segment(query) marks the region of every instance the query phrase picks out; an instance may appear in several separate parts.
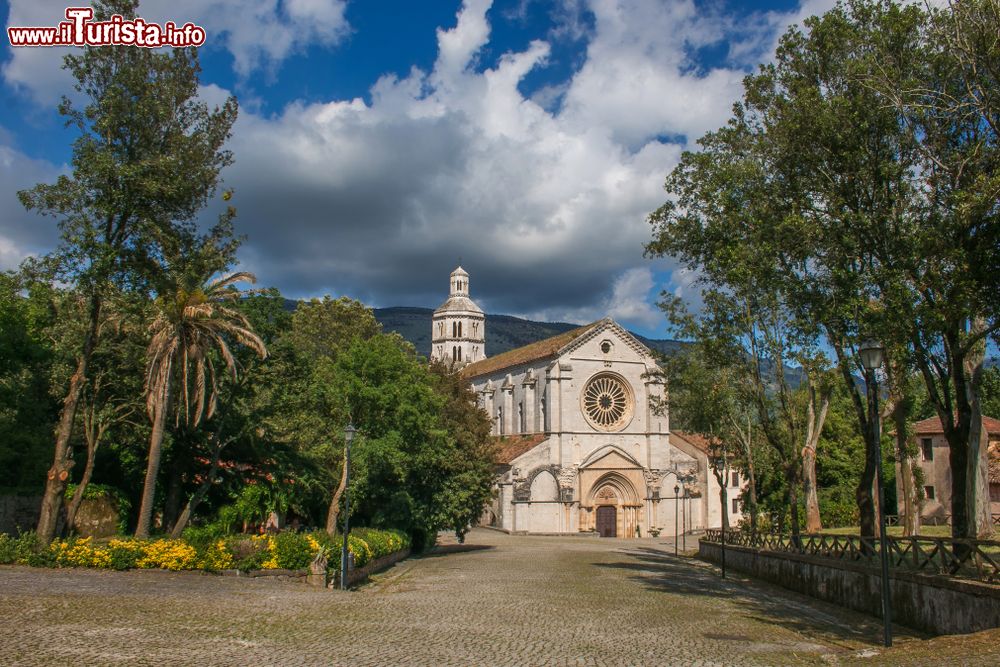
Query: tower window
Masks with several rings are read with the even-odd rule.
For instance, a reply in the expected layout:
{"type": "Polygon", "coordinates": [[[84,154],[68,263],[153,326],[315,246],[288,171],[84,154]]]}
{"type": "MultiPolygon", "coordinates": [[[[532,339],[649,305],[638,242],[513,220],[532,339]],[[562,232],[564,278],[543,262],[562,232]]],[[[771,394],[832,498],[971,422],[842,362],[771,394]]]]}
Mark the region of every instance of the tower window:
{"type": "Polygon", "coordinates": [[[461,361],[462,359],[462,348],[459,346],[457,349],[458,361],[461,361]]]}
{"type": "Polygon", "coordinates": [[[461,338],[463,336],[462,327],[462,322],[458,322],[458,330],[457,337],[461,338]]]}

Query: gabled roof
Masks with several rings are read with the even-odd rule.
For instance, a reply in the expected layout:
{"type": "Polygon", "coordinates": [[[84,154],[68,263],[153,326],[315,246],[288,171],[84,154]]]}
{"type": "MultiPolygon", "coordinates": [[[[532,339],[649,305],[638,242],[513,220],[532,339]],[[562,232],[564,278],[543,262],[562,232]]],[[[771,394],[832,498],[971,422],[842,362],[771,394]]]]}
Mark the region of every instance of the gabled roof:
{"type": "Polygon", "coordinates": [[[557,357],[560,351],[578,338],[597,326],[602,324],[606,320],[601,320],[557,335],[468,365],[461,372],[462,376],[468,379],[484,375],[508,368],[544,359],[557,357]]]}
{"type": "Polygon", "coordinates": [[[509,464],[514,460],[539,445],[547,439],[548,435],[544,433],[526,434],[508,436],[495,436],[494,441],[497,446],[497,463],[505,465],[509,464]]]}
{"type": "Polygon", "coordinates": [[[708,438],[701,434],[690,432],[672,430],[669,435],[671,439],[675,438],[679,438],[685,441],[707,455],[710,453],[710,442],[708,438]]]}
{"type": "MultiPolygon", "coordinates": [[[[914,424],[914,433],[917,435],[927,435],[942,434],[944,431],[939,417],[935,417],[930,418],[919,421],[914,424]]],[[[983,424],[989,435],[1000,437],[1000,420],[986,416],[982,416],[983,424]]]]}

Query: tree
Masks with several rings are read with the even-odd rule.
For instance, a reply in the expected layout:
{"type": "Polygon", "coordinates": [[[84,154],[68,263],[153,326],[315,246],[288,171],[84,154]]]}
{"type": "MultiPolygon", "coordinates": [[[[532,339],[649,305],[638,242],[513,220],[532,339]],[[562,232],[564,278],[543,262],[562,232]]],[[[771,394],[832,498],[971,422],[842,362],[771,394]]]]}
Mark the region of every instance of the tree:
{"type": "Polygon", "coordinates": [[[380,334],[381,326],[374,317],[373,311],[358,301],[344,297],[336,299],[325,296],[322,300],[316,299],[299,303],[292,317],[291,327],[283,339],[291,349],[299,381],[289,402],[292,412],[283,419],[283,429],[287,436],[297,441],[302,452],[316,462],[322,478],[317,483],[326,487],[327,499],[325,529],[331,536],[336,532],[341,500],[347,484],[346,443],[342,437],[344,427],[351,421],[352,415],[344,409],[343,397],[331,393],[330,389],[337,380],[333,376],[335,365],[341,354],[357,341],[367,341],[380,334]],[[340,474],[333,474],[338,467],[340,474]]]}
{"type": "MultiPolygon", "coordinates": [[[[159,252],[179,227],[190,226],[200,208],[215,194],[220,170],[232,160],[230,154],[222,149],[237,114],[236,100],[230,97],[223,108],[210,112],[204,103],[197,101],[199,68],[195,49],[173,49],[167,52],[125,46],[84,48],[82,55],[67,54],[64,65],[76,79],[75,88],[87,102],[81,110],[65,97],[59,111],[80,134],[73,144],[72,174],[18,193],[25,207],[59,219],[62,243],[47,262],[57,279],[74,285],[87,300],[86,327],[65,392],[56,430],[53,464],[48,472],[37,533],[43,541],[51,541],[74,460],[71,439],[80,396],[88,377],[90,361],[97,343],[106,294],[112,289],[141,291],[156,266],[159,252]]],[[[97,0],[94,17],[106,20],[113,14],[134,17],[137,5],[134,0],[97,0]]]]}
{"type": "MultiPolygon", "coordinates": [[[[929,37],[927,14],[919,7],[876,0],[857,0],[806,21],[804,33],[793,27],[782,39],[774,62],[745,80],[745,95],[727,126],[699,140],[704,152],[685,160],[667,187],[680,196],[655,214],[652,221],[686,238],[686,254],[709,274],[763,257],[773,266],[773,285],[806,334],[821,337],[835,351],[837,365],[868,446],[856,493],[863,535],[874,535],[873,481],[880,448],[873,437],[880,415],[868,414],[858,376],[862,375],[856,347],[862,339],[873,336],[892,349],[904,348],[921,374],[948,438],[955,486],[953,534],[957,537],[976,533],[968,508],[982,506],[983,452],[978,401],[985,338],[997,333],[996,304],[989,287],[996,274],[995,140],[989,120],[960,109],[986,109],[993,96],[986,85],[969,84],[976,68],[955,66],[960,61],[929,37]],[[968,100],[975,99],[949,108],[941,100],[968,100]]],[[[947,12],[932,15],[946,23],[958,14],[947,12]]]]}
{"type": "MultiPolygon", "coordinates": [[[[756,532],[758,516],[756,476],[752,443],[755,408],[743,366],[737,363],[712,340],[696,339],[687,347],[663,360],[670,392],[669,404],[671,420],[675,428],[695,432],[705,437],[709,447],[709,464],[720,486],[723,525],[728,526],[728,502],[726,493],[728,469],[735,465],[743,468],[749,481],[748,493],[743,497],[750,523],[751,531],[756,532]],[[734,443],[739,443],[740,449],[732,452],[734,443]]],[[[665,403],[655,409],[667,408],[665,403]]]]}
{"type": "MultiPolygon", "coordinates": [[[[86,447],[85,465],[66,508],[66,529],[72,531],[76,516],[93,476],[100,447],[108,436],[114,437],[117,431],[134,424],[133,417],[141,412],[143,355],[142,337],[132,324],[139,318],[129,310],[141,309],[143,304],[128,303],[119,298],[110,297],[103,310],[104,316],[99,343],[95,349],[88,379],[81,392],[79,410],[81,419],[77,430],[86,447]]],[[[70,312],[65,312],[66,319],[75,322],[83,320],[70,312]]],[[[78,312],[85,304],[79,299],[71,299],[78,312]]]]}
{"type": "Polygon", "coordinates": [[[474,393],[466,380],[458,373],[452,372],[447,364],[438,362],[431,364],[430,368],[436,392],[445,399],[440,415],[441,424],[452,440],[453,455],[445,459],[445,481],[439,493],[439,508],[435,523],[454,531],[459,539],[463,539],[470,527],[476,523],[493,495],[497,454],[495,441],[491,438],[492,424],[489,414],[479,407],[474,393]]]}
{"type": "Polygon", "coordinates": [[[805,368],[806,386],[805,390],[807,406],[805,443],[802,452],[803,482],[806,510],[806,529],[809,534],[819,533],[823,528],[819,503],[816,469],[818,444],[830,405],[832,389],[831,384],[811,361],[805,368]]]}
{"type": "Polygon", "coordinates": [[[256,282],[252,274],[239,272],[201,284],[205,277],[203,271],[182,271],[173,291],[161,294],[157,299],[157,315],[150,328],[151,338],[147,352],[148,362],[146,380],[147,409],[152,425],[147,469],[136,533],[137,538],[149,537],[154,499],[167,414],[173,408],[179,420],[196,427],[203,416],[211,420],[216,408],[218,386],[212,352],[217,352],[225,367],[235,377],[237,373],[236,361],[230,348],[232,342],[248,347],[263,358],[267,355],[266,345],[251,329],[247,318],[230,304],[244,295],[234,285],[240,282],[256,282]]]}

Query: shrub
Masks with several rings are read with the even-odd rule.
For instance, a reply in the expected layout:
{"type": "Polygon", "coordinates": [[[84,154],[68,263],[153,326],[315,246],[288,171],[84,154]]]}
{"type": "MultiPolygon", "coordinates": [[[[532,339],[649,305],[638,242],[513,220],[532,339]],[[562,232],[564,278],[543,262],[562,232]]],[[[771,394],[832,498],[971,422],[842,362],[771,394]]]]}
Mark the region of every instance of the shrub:
{"type": "Polygon", "coordinates": [[[258,569],[267,569],[266,565],[271,557],[267,536],[233,536],[225,540],[225,544],[233,559],[232,567],[245,572],[258,569]]]}
{"type": "Polygon", "coordinates": [[[16,560],[16,540],[5,533],[0,533],[0,564],[13,564],[16,560]]]}
{"type": "Polygon", "coordinates": [[[28,562],[39,548],[39,544],[35,532],[21,532],[16,538],[4,533],[0,533],[0,564],[28,564],[28,562]]]}
{"type": "Polygon", "coordinates": [[[373,553],[367,542],[362,539],[352,534],[348,536],[348,548],[354,559],[354,568],[360,568],[366,565],[373,557],[373,553]]]}
{"type": "Polygon", "coordinates": [[[182,533],[181,538],[200,552],[204,551],[212,547],[217,541],[226,537],[226,533],[220,524],[209,524],[204,526],[188,526],[182,533]]]}
{"type": "Polygon", "coordinates": [[[229,569],[233,567],[234,562],[233,557],[227,548],[226,542],[221,538],[206,547],[202,553],[200,559],[201,568],[208,571],[215,571],[229,569]]]}
{"type": "Polygon", "coordinates": [[[273,554],[278,568],[289,569],[301,569],[309,566],[316,553],[317,549],[312,547],[306,535],[292,532],[283,532],[275,535],[269,539],[269,547],[273,554]]]}
{"type": "MultiPolygon", "coordinates": [[[[147,541],[125,538],[112,539],[106,546],[95,546],[90,538],[74,538],[56,541],[46,547],[40,545],[33,532],[21,534],[16,538],[0,533],[0,563],[17,563],[42,567],[88,567],[119,570],[138,568],[157,568],[173,570],[205,569],[210,571],[236,568],[243,571],[280,568],[297,570],[306,568],[321,549],[327,553],[330,569],[339,569],[342,538],[321,532],[307,534],[290,532],[268,535],[220,537],[213,535],[215,529],[207,528],[187,530],[182,540],[162,539],[147,541]]],[[[410,544],[404,533],[361,528],[351,532],[347,543],[356,567],[363,567],[373,559],[404,548],[410,544]]]]}
{"type": "Polygon", "coordinates": [[[143,547],[143,554],[136,564],[138,568],[178,570],[194,569],[197,565],[197,552],[193,547],[182,540],[163,539],[145,543],[143,547]]]}
{"type": "Polygon", "coordinates": [[[111,557],[108,548],[94,547],[90,537],[85,538],[72,538],[68,540],[51,542],[49,549],[53,554],[56,565],[60,567],[85,567],[106,568],[110,567],[111,557]]]}
{"type": "Polygon", "coordinates": [[[378,530],[367,528],[354,529],[351,534],[363,540],[369,546],[373,558],[378,558],[403,549],[410,545],[410,540],[403,532],[392,530],[378,530]]]}
{"type": "Polygon", "coordinates": [[[144,543],[134,539],[112,539],[108,545],[109,561],[108,568],[116,570],[124,570],[133,569],[138,567],[138,561],[144,556],[144,543]]]}

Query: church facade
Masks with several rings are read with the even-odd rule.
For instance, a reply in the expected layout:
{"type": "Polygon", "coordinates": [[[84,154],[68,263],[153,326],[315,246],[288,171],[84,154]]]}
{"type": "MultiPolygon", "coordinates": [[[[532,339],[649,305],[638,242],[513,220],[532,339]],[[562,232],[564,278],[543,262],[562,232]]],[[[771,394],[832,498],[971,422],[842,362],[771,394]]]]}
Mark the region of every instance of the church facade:
{"type": "MultiPolygon", "coordinates": [[[[452,274],[452,295],[434,315],[434,356],[461,365],[462,376],[471,384],[481,406],[490,416],[500,450],[496,498],[483,519],[491,525],[514,533],[596,533],[606,537],[638,537],[661,531],[666,535],[720,525],[719,484],[709,468],[707,442],[691,434],[671,433],[664,378],[650,350],[612,319],[604,319],[486,359],[483,311],[469,301],[467,275],[461,268],[452,274]],[[472,322],[474,312],[480,316],[473,340],[446,325],[450,321],[472,322]],[[456,295],[468,300],[459,311],[446,307],[456,295]],[[456,280],[464,281],[465,291],[455,291],[456,280]],[[469,344],[459,359],[458,345],[469,344]]],[[[737,475],[725,475],[731,498],[737,498],[742,485],[737,475]]],[[[738,501],[729,506],[731,523],[739,520],[738,501]]]]}

